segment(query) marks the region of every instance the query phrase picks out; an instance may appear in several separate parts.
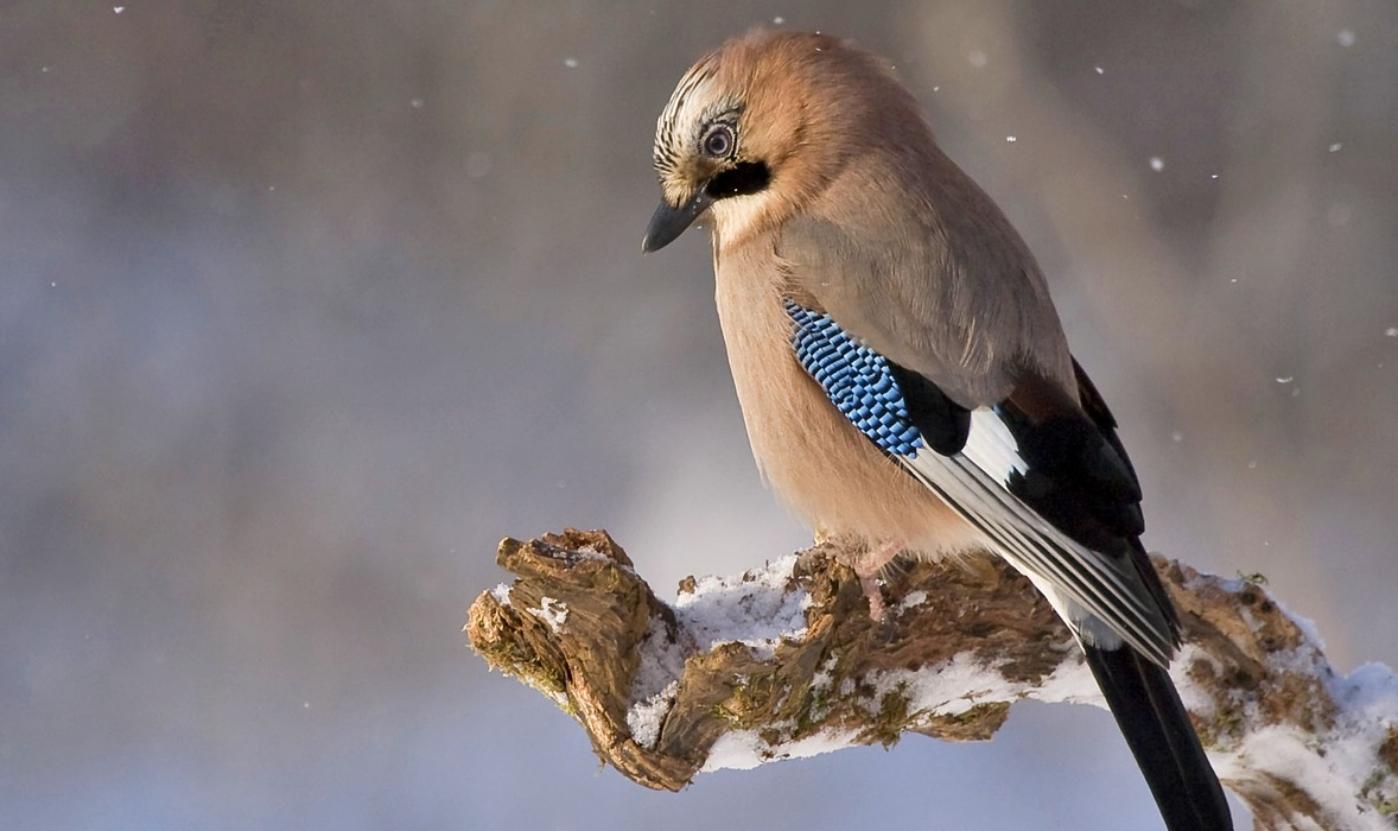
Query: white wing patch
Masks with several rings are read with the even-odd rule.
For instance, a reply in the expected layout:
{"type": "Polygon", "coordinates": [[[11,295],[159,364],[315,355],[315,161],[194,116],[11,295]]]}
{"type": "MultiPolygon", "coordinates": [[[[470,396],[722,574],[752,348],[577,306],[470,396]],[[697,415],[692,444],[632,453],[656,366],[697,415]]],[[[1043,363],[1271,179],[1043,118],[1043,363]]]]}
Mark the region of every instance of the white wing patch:
{"type": "Polygon", "coordinates": [[[1020,455],[1019,447],[1009,430],[992,409],[984,408],[971,411],[971,425],[966,444],[962,452],[967,458],[1001,485],[1007,485],[1012,473],[1026,474],[1029,466],[1020,455]]]}
{"type": "Polygon", "coordinates": [[[1119,645],[1118,638],[1154,662],[1167,666],[1174,648],[1174,638],[1166,618],[1146,590],[1132,564],[1091,551],[1058,530],[1007,488],[1013,476],[1030,470],[1008,428],[991,408],[972,412],[970,432],[963,452],[947,457],[925,448],[910,457],[898,457],[906,468],[984,535],[989,546],[1039,587],[1081,640],[1106,648],[1119,645]]]}

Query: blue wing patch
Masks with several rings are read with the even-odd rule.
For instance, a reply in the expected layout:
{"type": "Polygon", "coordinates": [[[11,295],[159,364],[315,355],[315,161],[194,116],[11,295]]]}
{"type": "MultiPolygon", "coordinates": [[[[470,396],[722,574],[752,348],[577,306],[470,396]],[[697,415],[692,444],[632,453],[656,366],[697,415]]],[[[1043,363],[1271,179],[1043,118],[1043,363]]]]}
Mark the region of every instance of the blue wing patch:
{"type": "Polygon", "coordinates": [[[853,425],[885,451],[898,456],[914,456],[925,444],[909,413],[907,401],[887,360],[876,352],[858,342],[840,328],[829,315],[817,313],[786,299],[785,309],[795,324],[792,341],[797,360],[811,377],[821,386],[830,400],[853,425]]]}

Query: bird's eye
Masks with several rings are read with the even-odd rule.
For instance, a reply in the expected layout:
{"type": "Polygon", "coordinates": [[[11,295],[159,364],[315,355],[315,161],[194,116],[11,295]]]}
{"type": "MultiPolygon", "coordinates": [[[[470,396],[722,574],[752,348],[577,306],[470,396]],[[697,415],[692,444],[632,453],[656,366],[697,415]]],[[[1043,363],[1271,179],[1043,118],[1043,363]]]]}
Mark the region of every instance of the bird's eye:
{"type": "Polygon", "coordinates": [[[731,152],[734,145],[734,135],[732,129],[726,125],[720,124],[714,126],[703,138],[701,143],[703,152],[710,157],[719,158],[726,158],[731,152]]]}

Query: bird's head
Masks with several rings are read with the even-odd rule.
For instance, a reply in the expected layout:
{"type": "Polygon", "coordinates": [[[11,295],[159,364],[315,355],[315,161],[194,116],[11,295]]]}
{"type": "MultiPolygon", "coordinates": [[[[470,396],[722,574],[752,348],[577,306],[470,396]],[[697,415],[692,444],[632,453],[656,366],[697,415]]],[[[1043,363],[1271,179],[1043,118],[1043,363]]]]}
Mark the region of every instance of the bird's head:
{"type": "Polygon", "coordinates": [[[889,103],[917,114],[911,100],[878,60],[844,42],[825,35],[758,30],[732,40],[698,60],[680,80],[657,121],[652,157],[663,195],[648,228],[642,249],[648,253],[669,244],[702,215],[710,214],[719,238],[726,243],[777,225],[795,213],[824,188],[861,146],[878,133],[889,103]]]}

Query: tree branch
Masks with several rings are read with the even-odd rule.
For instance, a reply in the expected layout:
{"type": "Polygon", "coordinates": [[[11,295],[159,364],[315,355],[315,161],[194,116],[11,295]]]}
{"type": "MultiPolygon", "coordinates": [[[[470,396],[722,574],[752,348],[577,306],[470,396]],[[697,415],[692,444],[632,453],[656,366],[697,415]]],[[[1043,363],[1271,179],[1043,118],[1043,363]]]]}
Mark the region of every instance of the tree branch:
{"type": "MultiPolygon", "coordinates": [[[[545,693],[584,726],[598,755],[631,780],[655,789],[680,790],[700,771],[745,767],[862,744],[892,744],[906,731],[952,741],[989,740],[1018,699],[1105,705],[1065,628],[1027,581],[990,557],[960,565],[919,563],[889,581],[885,621],[871,622],[858,580],[829,542],[733,578],[686,578],[673,606],[660,602],[607,533],[571,531],[526,542],[505,539],[496,560],[519,579],[480,596],[470,608],[466,630],[473,647],[488,663],[545,693]]],[[[1336,829],[1393,828],[1398,817],[1398,678],[1384,666],[1369,665],[1344,678],[1332,672],[1307,621],[1289,616],[1257,581],[1220,579],[1160,558],[1155,560],[1183,620],[1187,644],[1171,671],[1220,777],[1251,808],[1258,829],[1305,827],[1336,829]]]]}

